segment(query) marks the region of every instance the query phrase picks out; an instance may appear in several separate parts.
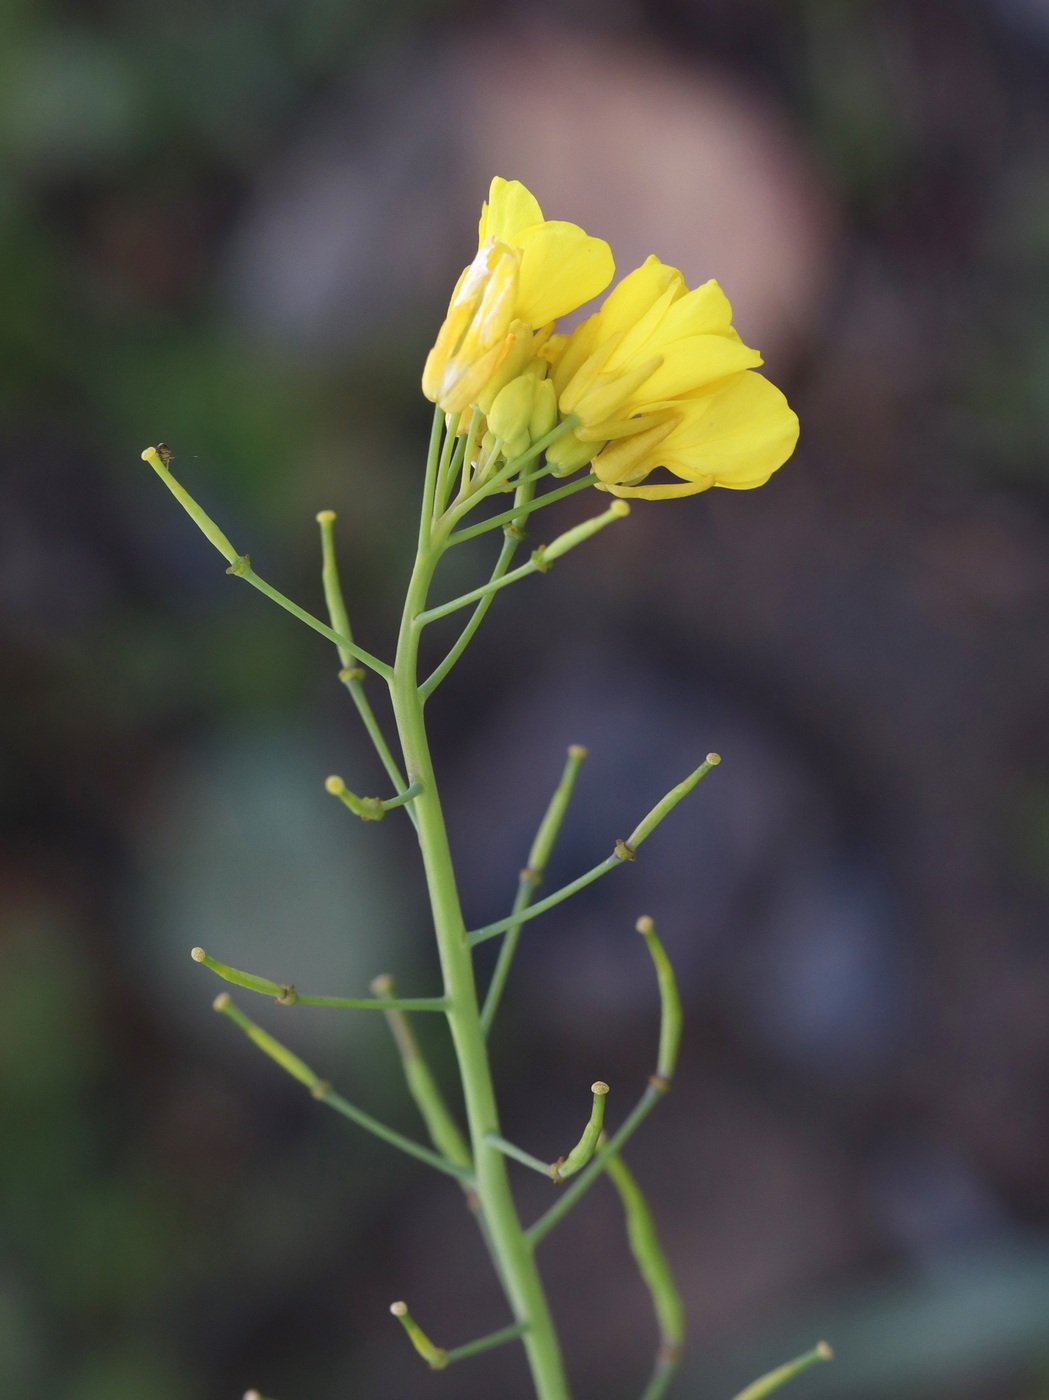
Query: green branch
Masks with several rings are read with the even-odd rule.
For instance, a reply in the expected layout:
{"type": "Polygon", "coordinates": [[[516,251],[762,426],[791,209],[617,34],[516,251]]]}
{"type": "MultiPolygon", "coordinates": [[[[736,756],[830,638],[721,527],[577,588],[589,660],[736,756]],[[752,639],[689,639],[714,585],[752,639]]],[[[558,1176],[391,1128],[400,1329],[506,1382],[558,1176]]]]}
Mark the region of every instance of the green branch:
{"type": "Polygon", "coordinates": [[[508,1326],[479,1339],[447,1351],[447,1364],[464,1359],[484,1351],[521,1338],[528,1330],[527,1322],[508,1326]]]}
{"type": "MultiPolygon", "coordinates": [[[[364,671],[352,666],[353,656],[343,647],[337,647],[341,666],[339,678],[347,688],[381,762],[396,791],[404,792],[408,785],[391,752],[363,688],[364,671]]],[[[322,553],[322,584],[332,629],[352,642],[352,633],[343,597],[334,544],[333,525],[336,518],[335,512],[326,510],[318,513],[316,518],[320,526],[322,553]]],[[[417,822],[413,809],[409,808],[409,816],[415,826],[417,822]]],[[[435,419],[435,425],[439,428],[439,420],[435,419]]],[[[433,445],[431,441],[431,458],[433,454],[433,445]]]]}
{"type": "MultiPolygon", "coordinates": [[[[449,548],[514,520],[516,512],[511,509],[451,535],[447,542],[449,548]]],[[[594,474],[552,491],[546,493],[535,499],[532,505],[533,512],[567,497],[597,482],[598,478],[594,474]]],[[[538,480],[547,473],[536,473],[530,480],[538,480]]]]}
{"type": "Polygon", "coordinates": [[[388,681],[392,678],[392,668],[322,622],[304,610],[259,577],[250,567],[250,556],[238,554],[226,536],[199,505],[172,475],[154,446],[142,452],[142,459],[148,462],[205,535],[229,563],[228,573],[243,578],[262,593],[339,647],[345,649],[351,656],[374,670],[388,681]]]}
{"type": "Polygon", "coordinates": [[[201,963],[226,981],[257,993],[274,997],[281,1005],[301,1004],[388,1011],[392,1009],[411,1011],[444,1012],[449,1008],[446,998],[372,999],[346,998],[310,995],[297,992],[294,984],[280,984],[253,974],[234,969],[212,958],[200,947],[194,947],[190,953],[194,961],[201,963]]]}
{"type": "Polygon", "coordinates": [[[291,1075],[307,1087],[314,1098],[326,1104],[361,1127],[409,1155],[461,1180],[472,1181],[472,1172],[389,1128],[335,1093],[327,1082],[320,1079],[310,1067],[241,1012],[225,992],[215,999],[214,1008],[229,1018],[266,1054],[291,1075]]]}
{"type": "MultiPolygon", "coordinates": [[[[530,903],[536,888],[541,881],[555,840],[563,821],[581,764],[588,752],[582,745],[570,745],[563,772],[535,836],[526,867],[521,871],[511,918],[521,913],[530,903]]],[[[489,1033],[507,980],[519,937],[522,920],[509,925],[486,996],[481,1016],[482,1027],[485,1034],[489,1033]]]]}
{"type": "Polygon", "coordinates": [[[545,572],[554,561],[613,522],[629,514],[629,507],[625,501],[618,500],[602,514],[563,533],[548,546],[539,546],[533,553],[532,560],[498,580],[484,585],[447,603],[420,613],[413,619],[415,626],[421,628],[536,572],[545,572]]]}
{"type": "Polygon", "coordinates": [[[384,975],[372,980],[371,991],[387,1004],[386,1019],[400,1056],[407,1085],[436,1148],[448,1159],[472,1171],[473,1165],[472,1155],[419,1048],[407,1019],[396,1001],[392,976],[384,975]]]}
{"type": "Polygon", "coordinates": [[[344,805],[363,821],[380,821],[387,812],[409,804],[424,791],[424,784],[416,781],[392,799],[382,799],[371,797],[360,797],[349,790],[341,776],[331,775],[325,780],[325,788],[328,793],[339,798],[344,805]]]}
{"type": "Polygon", "coordinates": [[[633,831],[627,841],[618,841],[612,854],[601,863],[541,901],[498,921],[470,932],[468,936],[469,945],[474,946],[511,928],[538,916],[560,903],[619,865],[633,859],[638,848],[672,809],[688,794],[709,771],[721,761],[719,755],[711,753],[700,767],[668,793],[646,816],[633,831]]]}
{"type": "Polygon", "coordinates": [[[589,1165],[551,1208],[524,1233],[533,1248],[574,1205],[589,1188],[669,1089],[674,1070],[680,1033],[681,1007],[673,972],[655,932],[651,919],[645,916],[638,921],[637,930],[642,933],[656,969],[661,1003],[659,1064],[637,1104],[613,1137],[601,1146],[589,1165]]]}
{"type": "MultiPolygon", "coordinates": [[[[452,669],[478,629],[494,599],[494,590],[484,596],[477,604],[471,618],[446,656],[419,688],[424,700],[431,694],[452,669]]],[[[520,542],[509,534],[504,542],[488,584],[494,584],[503,578],[520,542]]]]}
{"type": "Polygon", "coordinates": [[[537,1172],[550,1180],[551,1176],[551,1166],[497,1134],[485,1134],[484,1141],[504,1155],[537,1172]]]}

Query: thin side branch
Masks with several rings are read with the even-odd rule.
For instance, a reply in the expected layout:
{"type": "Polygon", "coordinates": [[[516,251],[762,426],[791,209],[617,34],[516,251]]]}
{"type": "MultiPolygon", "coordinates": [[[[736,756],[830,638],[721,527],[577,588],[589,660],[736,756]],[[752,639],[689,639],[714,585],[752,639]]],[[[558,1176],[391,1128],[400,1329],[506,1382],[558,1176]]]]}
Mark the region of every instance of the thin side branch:
{"type": "Polygon", "coordinates": [[[391,1000],[387,998],[371,999],[331,997],[299,993],[293,984],[280,984],[253,974],[235,969],[212,958],[199,946],[190,951],[194,961],[201,963],[226,981],[257,993],[273,997],[281,1005],[303,1004],[386,1011],[393,1009],[412,1011],[427,1011],[444,1012],[449,1008],[446,998],[404,998],[391,1000]]]}
{"type": "Polygon", "coordinates": [[[620,864],[633,859],[638,848],[672,809],[688,794],[709,771],[721,761],[718,754],[709,754],[703,764],[665,796],[636,827],[627,841],[618,841],[612,855],[583,875],[546,898],[524,910],[468,933],[468,942],[474,946],[514,926],[534,918],[568,898],[620,864]]]}
{"type": "MultiPolygon", "coordinates": [[[[555,840],[562,824],[581,764],[588,751],[583,746],[573,745],[569,747],[564,770],[538,829],[529,854],[527,866],[520,872],[518,886],[511,917],[521,913],[530,903],[536,888],[541,881],[555,840]]],[[[482,1028],[486,1036],[490,1031],[507,980],[519,937],[521,925],[520,921],[510,924],[495,967],[485,1000],[481,1016],[482,1028]]]]}
{"type": "Polygon", "coordinates": [[[326,1104],[361,1127],[407,1154],[461,1180],[472,1181],[474,1176],[469,1170],[442,1157],[387,1126],[342,1098],[305,1063],[241,1012],[225,992],[214,1001],[215,1010],[231,1019],[260,1049],[296,1079],[307,1087],[314,1098],[326,1104]]]}

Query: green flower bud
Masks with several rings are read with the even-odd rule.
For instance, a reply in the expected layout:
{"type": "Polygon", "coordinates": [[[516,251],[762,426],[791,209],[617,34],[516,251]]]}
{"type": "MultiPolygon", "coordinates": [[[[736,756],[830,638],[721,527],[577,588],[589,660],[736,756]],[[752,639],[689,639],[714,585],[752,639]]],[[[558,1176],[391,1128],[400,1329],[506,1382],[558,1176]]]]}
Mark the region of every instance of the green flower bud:
{"type": "Polygon", "coordinates": [[[542,379],[535,384],[532,410],[528,426],[529,435],[532,442],[538,441],[553,429],[557,422],[557,397],[553,382],[547,379],[542,379]]]}
{"type": "Polygon", "coordinates": [[[568,433],[563,437],[558,439],[547,449],[546,456],[547,462],[552,466],[554,475],[559,477],[568,475],[590,462],[605,444],[601,442],[581,442],[574,433],[568,433]]]}
{"type": "Polygon", "coordinates": [[[505,442],[512,442],[527,434],[532,413],[534,396],[537,381],[532,374],[522,374],[513,379],[498,392],[488,414],[489,429],[505,442]]]}

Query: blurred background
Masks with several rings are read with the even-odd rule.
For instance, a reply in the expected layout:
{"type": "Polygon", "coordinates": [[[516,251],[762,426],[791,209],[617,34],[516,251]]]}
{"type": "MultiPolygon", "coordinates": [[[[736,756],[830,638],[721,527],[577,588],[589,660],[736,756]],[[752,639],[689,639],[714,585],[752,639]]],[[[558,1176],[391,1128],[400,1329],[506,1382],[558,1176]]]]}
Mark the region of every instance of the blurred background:
{"type": "MultiPolygon", "coordinates": [[[[675,1396],[725,1400],[758,1371],[827,1336],[840,1359],[793,1384],[794,1397],[1038,1400],[1049,1395],[1049,13],[1048,0],[591,0],[474,4],[437,0],[2,0],[0,35],[0,1390],[10,1400],[234,1400],[250,1385],[279,1400],[525,1400],[529,1380],[514,1346],[431,1377],[386,1311],[401,1296],[436,1340],[452,1347],[509,1320],[457,1190],[321,1110],[209,1010],[219,984],[187,957],[190,947],[304,989],[358,995],[383,970],[420,995],[438,986],[408,822],[365,828],[322,792],[332,770],[360,791],[384,790],[326,646],[234,580],[138,457],[147,443],[169,442],[179,474],[271,582],[320,609],[316,510],[334,507],[350,610],[363,644],[390,653],[430,418],[417,379],[493,173],[528,182],[547,212],[610,239],[623,272],[653,250],[696,282],[716,275],[804,424],[799,452],[762,490],[646,505],[541,580],[508,592],[430,709],[470,923],[501,917],[569,742],[589,746],[550,886],[587,867],[710,748],[725,760],[626,871],[528,927],[494,1044],[507,1135],[551,1160],[575,1139],[591,1079],[607,1078],[614,1122],[652,1069],[658,1005],[634,919],[653,914],[677,966],[688,1013],[678,1087],[629,1150],[685,1292],[692,1340],[675,1396]]],[[[628,1400],[643,1390],[656,1335],[611,1188],[600,1184],[541,1250],[579,1400],[628,1400]]],[[[353,1099],[414,1135],[420,1130],[379,1017],[278,1008],[242,992],[239,1000],[353,1099]]],[[[581,495],[548,512],[550,534],[594,510],[581,495]]],[[[418,1027],[446,1082],[450,1065],[441,1026],[418,1027]]],[[[538,1214],[550,1190],[521,1170],[522,1211],[538,1214]]],[[[458,564],[464,583],[489,567],[484,539],[458,564]]]]}

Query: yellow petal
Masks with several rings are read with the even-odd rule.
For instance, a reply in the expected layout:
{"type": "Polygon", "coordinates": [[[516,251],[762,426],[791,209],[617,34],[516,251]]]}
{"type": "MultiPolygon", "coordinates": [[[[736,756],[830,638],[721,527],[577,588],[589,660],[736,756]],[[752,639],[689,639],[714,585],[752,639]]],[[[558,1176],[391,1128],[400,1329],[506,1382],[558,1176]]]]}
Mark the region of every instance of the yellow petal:
{"type": "Polygon", "coordinates": [[[798,438],[798,419],[779,389],[758,373],[744,372],[712,396],[704,410],[703,401],[696,401],[692,412],[685,408],[683,420],[662,446],[659,464],[690,479],[713,476],[717,485],[733,489],[750,489],[762,484],[792,454],[798,438]]]}
{"type": "Polygon", "coordinates": [[[663,362],[658,354],[630,370],[619,375],[605,373],[599,376],[591,389],[581,399],[572,411],[579,417],[581,427],[591,427],[616,414],[630,396],[652,378],[663,362]]]}
{"type": "Polygon", "coordinates": [[[676,300],[660,324],[659,336],[668,341],[699,334],[714,334],[739,339],[732,326],[732,310],[730,302],[716,281],[712,279],[676,300]]]}
{"type": "Polygon", "coordinates": [[[675,287],[679,293],[684,290],[684,280],[678,270],[662,263],[655,255],[650,255],[642,265],[625,276],[603,302],[600,312],[600,324],[598,335],[602,339],[619,331],[626,332],[637,323],[668,288],[675,287]]]}
{"type": "Polygon", "coordinates": [[[671,433],[676,425],[672,420],[656,424],[640,434],[623,438],[605,447],[593,461],[593,470],[600,479],[608,483],[614,483],[632,477],[651,454],[658,453],[661,444],[671,433]]]}
{"type": "Polygon", "coordinates": [[[504,243],[515,243],[517,234],[526,228],[543,221],[543,215],[538,202],[528,189],[519,181],[508,181],[500,177],[494,177],[491,183],[488,201],[483,204],[479,228],[479,246],[488,238],[493,237],[504,243]]]}
{"type": "Polygon", "coordinates": [[[674,342],[661,348],[663,364],[628,401],[628,406],[649,407],[654,401],[673,398],[704,385],[763,363],[760,354],[737,341],[718,335],[695,335],[674,342]]]}
{"type": "Polygon", "coordinates": [[[579,324],[567,339],[567,343],[562,348],[554,365],[553,380],[559,396],[590,355],[595,345],[599,316],[595,313],[579,324]]]}
{"type": "Polygon", "coordinates": [[[517,315],[534,326],[539,326],[568,313],[600,293],[613,278],[615,267],[609,245],[602,240],[591,237],[575,224],[559,221],[548,221],[531,225],[514,235],[513,242],[522,252],[517,315]]]}

